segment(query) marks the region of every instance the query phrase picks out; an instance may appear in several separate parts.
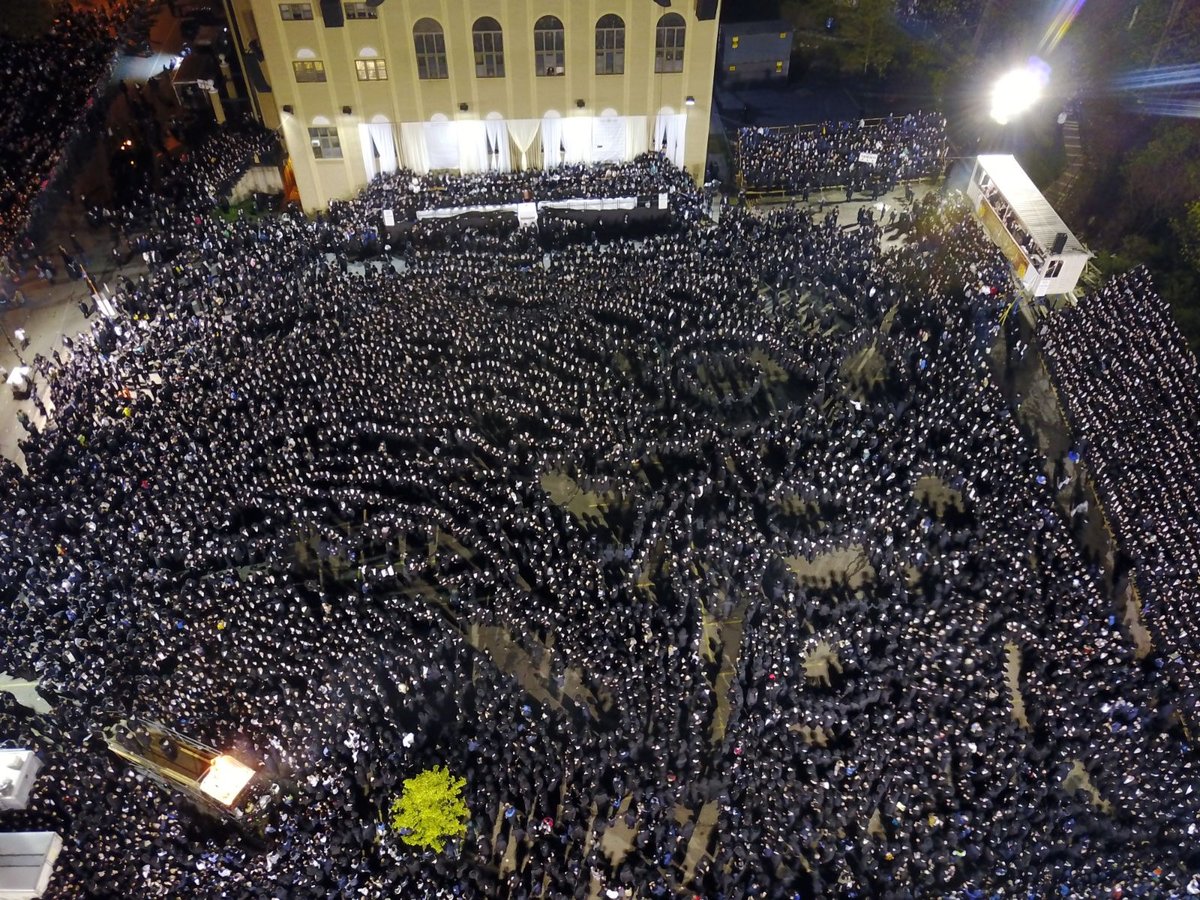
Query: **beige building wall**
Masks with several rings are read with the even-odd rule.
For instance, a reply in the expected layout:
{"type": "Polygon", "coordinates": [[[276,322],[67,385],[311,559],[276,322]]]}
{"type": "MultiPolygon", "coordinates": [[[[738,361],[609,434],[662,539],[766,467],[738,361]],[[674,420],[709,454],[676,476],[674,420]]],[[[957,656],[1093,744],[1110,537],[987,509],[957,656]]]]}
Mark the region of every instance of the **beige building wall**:
{"type": "MultiPolygon", "coordinates": [[[[408,162],[401,147],[400,124],[492,119],[537,120],[555,112],[562,117],[626,116],[630,128],[646,130],[646,140],[630,140],[631,149],[643,149],[654,142],[655,119],[661,112],[687,115],[682,164],[693,177],[701,180],[706,158],[717,42],[717,20],[698,21],[692,0],[675,0],[669,10],[649,0],[386,0],[376,9],[377,19],[346,19],[343,27],[326,28],[318,0],[312,0],[312,21],[285,21],[274,0],[230,0],[242,40],[261,44],[264,73],[273,91],[258,96],[265,124],[282,128],[305,209],[323,209],[331,199],[351,197],[368,181],[359,124],[392,123],[401,166],[408,162]],[[413,33],[414,23],[425,17],[438,21],[444,32],[449,77],[441,80],[419,80],[413,33]],[[565,75],[550,77],[535,75],[533,24],[543,15],[558,16],[565,28],[565,75]],[[503,31],[505,77],[476,77],[472,25],[483,15],[497,19],[503,31]],[[618,14],[625,22],[625,73],[596,75],[595,26],[601,15],[618,14]],[[656,25],[667,12],[681,15],[687,25],[682,73],[655,72],[656,25]],[[336,127],[342,150],[342,159],[314,159],[308,129],[315,126],[336,127]],[[325,83],[296,83],[292,62],[307,58],[324,63],[325,83]],[[361,58],[383,59],[389,73],[386,81],[359,81],[354,63],[361,58]]],[[[539,135],[529,153],[529,167],[542,165],[539,135]]],[[[520,168],[520,152],[511,144],[512,168],[520,168]]]]}

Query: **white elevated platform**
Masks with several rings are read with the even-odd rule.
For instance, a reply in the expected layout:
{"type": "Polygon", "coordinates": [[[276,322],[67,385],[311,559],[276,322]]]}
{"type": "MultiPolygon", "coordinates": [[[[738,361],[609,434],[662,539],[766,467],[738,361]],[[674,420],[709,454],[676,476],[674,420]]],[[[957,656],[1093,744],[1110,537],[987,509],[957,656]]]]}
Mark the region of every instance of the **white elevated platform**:
{"type": "Polygon", "coordinates": [[[0,833],[0,900],[33,900],[42,896],[48,886],[62,843],[61,837],[53,832],[17,832],[13,833],[0,833]]]}
{"type": "Polygon", "coordinates": [[[1013,266],[1017,278],[1033,297],[1068,293],[1075,288],[1087,262],[1092,255],[1073,234],[1012,155],[979,155],[966,191],[985,229],[1013,266]]]}
{"type": "Polygon", "coordinates": [[[41,767],[41,762],[33,752],[28,750],[7,750],[0,750],[0,810],[20,810],[25,809],[38,772],[41,767]]]}

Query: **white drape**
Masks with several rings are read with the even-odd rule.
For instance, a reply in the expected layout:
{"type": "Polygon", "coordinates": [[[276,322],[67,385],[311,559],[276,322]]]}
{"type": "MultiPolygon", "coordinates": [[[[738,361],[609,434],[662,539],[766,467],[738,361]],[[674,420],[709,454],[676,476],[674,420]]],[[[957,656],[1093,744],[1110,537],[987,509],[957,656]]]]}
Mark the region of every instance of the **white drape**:
{"type": "Polygon", "coordinates": [[[653,149],[665,153],[674,165],[682,167],[684,156],[684,149],[687,114],[659,114],[655,121],[653,149]]]}
{"type": "Polygon", "coordinates": [[[424,125],[428,153],[429,167],[434,170],[455,169],[460,169],[460,146],[458,140],[456,122],[431,122],[424,125]]]}
{"type": "Polygon", "coordinates": [[[367,183],[372,181],[377,172],[374,146],[372,142],[369,126],[365,124],[359,124],[359,133],[360,143],[367,183]]]}
{"type": "Polygon", "coordinates": [[[385,123],[373,123],[368,126],[371,140],[378,155],[379,168],[381,172],[386,173],[394,172],[399,169],[394,129],[391,122],[385,123]]]}
{"type": "Polygon", "coordinates": [[[424,123],[402,123],[400,127],[401,143],[405,165],[409,169],[419,175],[427,174],[430,169],[430,161],[424,123]]]}
{"type": "Polygon", "coordinates": [[[626,158],[631,160],[648,151],[647,116],[628,116],[626,120],[626,158]]]}
{"type": "Polygon", "coordinates": [[[562,161],[563,119],[554,117],[547,117],[542,119],[541,125],[543,160],[543,168],[548,169],[557,167],[562,161]]]}
{"type": "Polygon", "coordinates": [[[462,174],[472,174],[486,171],[488,167],[487,131],[484,122],[479,120],[456,121],[459,161],[459,167],[462,174]]]}
{"type": "Polygon", "coordinates": [[[507,172],[512,170],[509,135],[509,131],[503,119],[490,119],[485,121],[486,135],[490,147],[489,168],[494,171],[507,172]]]}
{"type": "Polygon", "coordinates": [[[563,133],[564,161],[568,163],[591,163],[592,157],[593,117],[571,117],[562,120],[563,133]]]}
{"type": "Polygon", "coordinates": [[[528,152],[537,136],[541,121],[537,119],[507,120],[508,131],[520,153],[520,170],[528,169],[528,152]]]}
{"type": "Polygon", "coordinates": [[[592,122],[592,163],[620,162],[630,158],[627,154],[627,122],[625,117],[595,117],[592,122]]]}

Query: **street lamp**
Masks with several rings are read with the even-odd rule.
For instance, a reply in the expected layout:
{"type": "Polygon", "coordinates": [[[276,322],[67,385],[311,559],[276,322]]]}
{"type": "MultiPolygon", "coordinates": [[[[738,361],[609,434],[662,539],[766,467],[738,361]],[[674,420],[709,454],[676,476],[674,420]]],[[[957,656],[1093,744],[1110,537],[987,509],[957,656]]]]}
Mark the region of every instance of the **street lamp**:
{"type": "Polygon", "coordinates": [[[1049,79],[1050,67],[1044,62],[1036,57],[1032,57],[1027,64],[1006,73],[996,82],[991,95],[991,116],[998,124],[1005,125],[1034,106],[1040,98],[1049,79]]]}

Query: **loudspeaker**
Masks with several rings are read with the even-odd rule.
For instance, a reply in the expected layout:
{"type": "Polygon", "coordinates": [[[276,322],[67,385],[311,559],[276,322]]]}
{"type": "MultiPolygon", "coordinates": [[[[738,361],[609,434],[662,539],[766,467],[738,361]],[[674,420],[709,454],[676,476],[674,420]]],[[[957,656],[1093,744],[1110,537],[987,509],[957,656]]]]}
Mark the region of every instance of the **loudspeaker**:
{"type": "Polygon", "coordinates": [[[341,0],[320,0],[320,7],[324,24],[326,28],[344,27],[344,12],[341,0]]]}
{"type": "Polygon", "coordinates": [[[1054,241],[1050,250],[1051,255],[1056,255],[1061,254],[1065,247],[1068,237],[1068,233],[1056,233],[1054,241]]]}
{"type": "Polygon", "coordinates": [[[702,20],[712,20],[716,18],[717,12],[718,0],[696,0],[695,10],[697,19],[702,20]]]}

